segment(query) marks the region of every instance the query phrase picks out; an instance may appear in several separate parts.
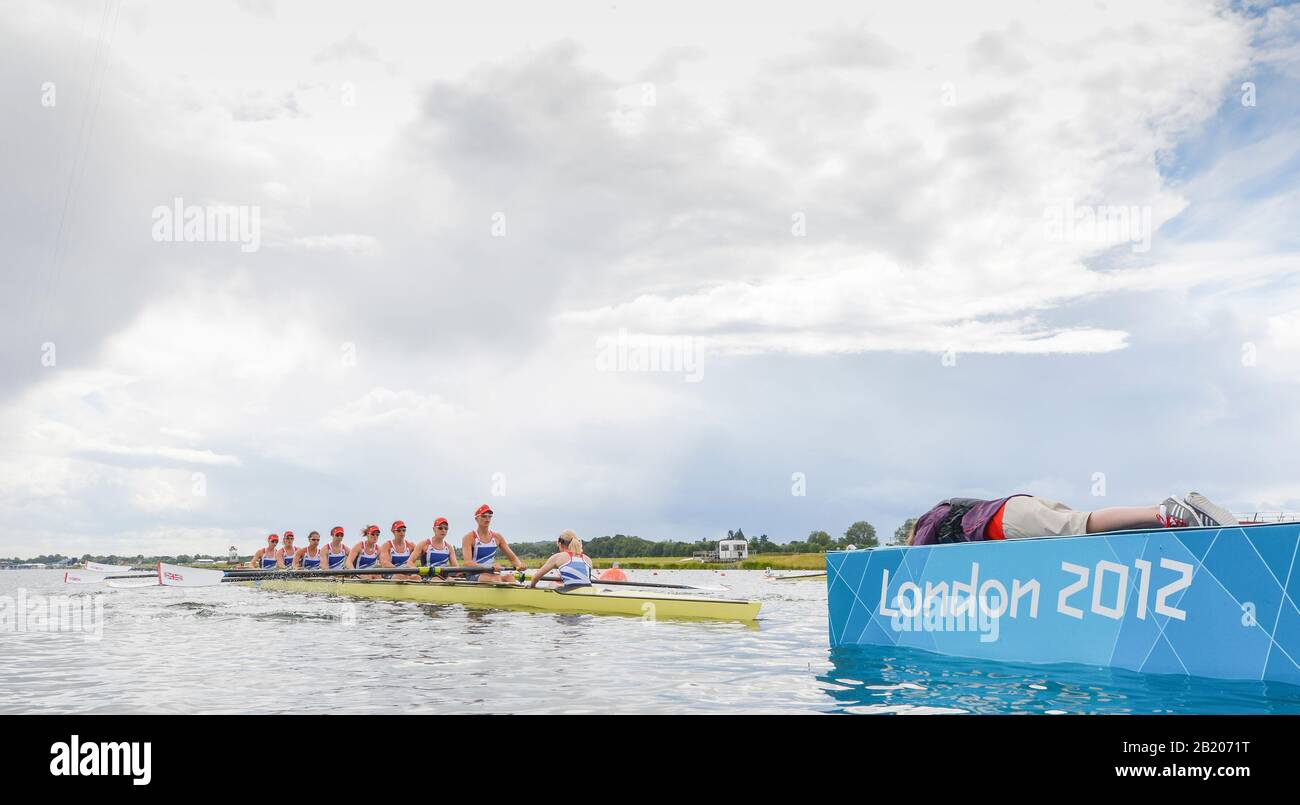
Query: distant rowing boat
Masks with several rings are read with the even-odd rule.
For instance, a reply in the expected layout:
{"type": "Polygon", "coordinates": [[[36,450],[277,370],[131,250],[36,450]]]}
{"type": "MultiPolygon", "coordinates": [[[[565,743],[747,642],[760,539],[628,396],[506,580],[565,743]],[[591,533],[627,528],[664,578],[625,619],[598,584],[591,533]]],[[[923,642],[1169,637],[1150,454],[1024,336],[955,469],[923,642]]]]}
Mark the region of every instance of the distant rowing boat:
{"type": "Polygon", "coordinates": [[[1034,663],[1071,662],[1125,668],[1143,672],[1300,683],[1300,569],[1296,568],[1300,522],[1240,526],[1130,531],[1075,537],[871,549],[827,554],[830,645],[834,648],[859,644],[914,647],[953,656],[1034,663]]]}
{"type": "Polygon", "coordinates": [[[756,620],[761,604],[757,601],[725,599],[685,595],[653,595],[605,589],[597,582],[595,587],[566,592],[504,584],[488,584],[469,582],[412,582],[321,579],[317,580],[271,579],[236,583],[261,589],[290,592],[341,595],[363,598],[445,604],[460,604],[476,607],[643,617],[657,619],[751,621],[756,620]]]}

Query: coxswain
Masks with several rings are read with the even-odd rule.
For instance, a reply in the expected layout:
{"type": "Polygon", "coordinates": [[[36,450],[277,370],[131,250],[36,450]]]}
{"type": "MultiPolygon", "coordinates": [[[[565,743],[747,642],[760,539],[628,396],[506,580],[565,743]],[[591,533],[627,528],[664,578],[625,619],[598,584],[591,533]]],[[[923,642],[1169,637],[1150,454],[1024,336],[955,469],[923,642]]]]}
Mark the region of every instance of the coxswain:
{"type": "Polygon", "coordinates": [[[549,558],[529,581],[528,587],[536,587],[538,582],[552,570],[558,570],[561,582],[558,588],[561,592],[591,586],[591,561],[583,552],[583,543],[573,530],[564,530],[557,538],[558,551],[549,558]]]}

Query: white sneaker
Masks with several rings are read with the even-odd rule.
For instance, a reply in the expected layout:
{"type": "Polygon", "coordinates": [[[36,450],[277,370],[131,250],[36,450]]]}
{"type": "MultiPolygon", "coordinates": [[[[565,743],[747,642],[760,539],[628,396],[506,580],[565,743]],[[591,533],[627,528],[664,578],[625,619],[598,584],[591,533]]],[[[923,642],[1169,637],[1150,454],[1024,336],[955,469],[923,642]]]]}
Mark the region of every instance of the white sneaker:
{"type": "Polygon", "coordinates": [[[1169,528],[1195,527],[1204,525],[1202,517],[1183,500],[1175,496],[1170,496],[1160,504],[1158,517],[1162,528],[1169,528]]]}
{"type": "Polygon", "coordinates": [[[1211,501],[1203,495],[1197,492],[1188,492],[1184,498],[1185,502],[1204,520],[1206,525],[1231,526],[1239,525],[1238,519],[1231,511],[1211,501]]]}

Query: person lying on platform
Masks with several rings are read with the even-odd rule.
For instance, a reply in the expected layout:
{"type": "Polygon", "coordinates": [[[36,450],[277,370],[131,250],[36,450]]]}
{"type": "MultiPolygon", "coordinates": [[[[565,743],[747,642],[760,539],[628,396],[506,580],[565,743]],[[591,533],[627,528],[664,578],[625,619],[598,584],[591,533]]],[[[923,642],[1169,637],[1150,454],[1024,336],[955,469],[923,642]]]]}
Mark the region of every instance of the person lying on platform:
{"type": "Polygon", "coordinates": [[[1074,510],[1056,501],[1025,494],[1019,494],[995,500],[956,498],[943,501],[921,516],[908,531],[907,545],[932,545],[959,542],[1024,538],[1072,536],[1131,529],[1238,525],[1238,520],[1229,510],[1212,502],[1198,492],[1189,492],[1183,497],[1171,496],[1158,506],[1134,507],[1110,507],[1089,512],[1074,510]]]}

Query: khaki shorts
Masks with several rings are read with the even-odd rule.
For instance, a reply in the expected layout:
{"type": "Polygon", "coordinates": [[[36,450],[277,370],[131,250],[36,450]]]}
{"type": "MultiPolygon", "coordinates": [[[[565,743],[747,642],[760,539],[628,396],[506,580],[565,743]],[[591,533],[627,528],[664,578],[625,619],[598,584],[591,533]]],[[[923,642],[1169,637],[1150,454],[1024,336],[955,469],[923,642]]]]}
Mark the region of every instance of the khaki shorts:
{"type": "Polygon", "coordinates": [[[1002,518],[1003,533],[1006,539],[1080,535],[1085,535],[1089,512],[1073,510],[1061,503],[1040,497],[1028,496],[1017,496],[1009,499],[1004,506],[1002,518]]]}

